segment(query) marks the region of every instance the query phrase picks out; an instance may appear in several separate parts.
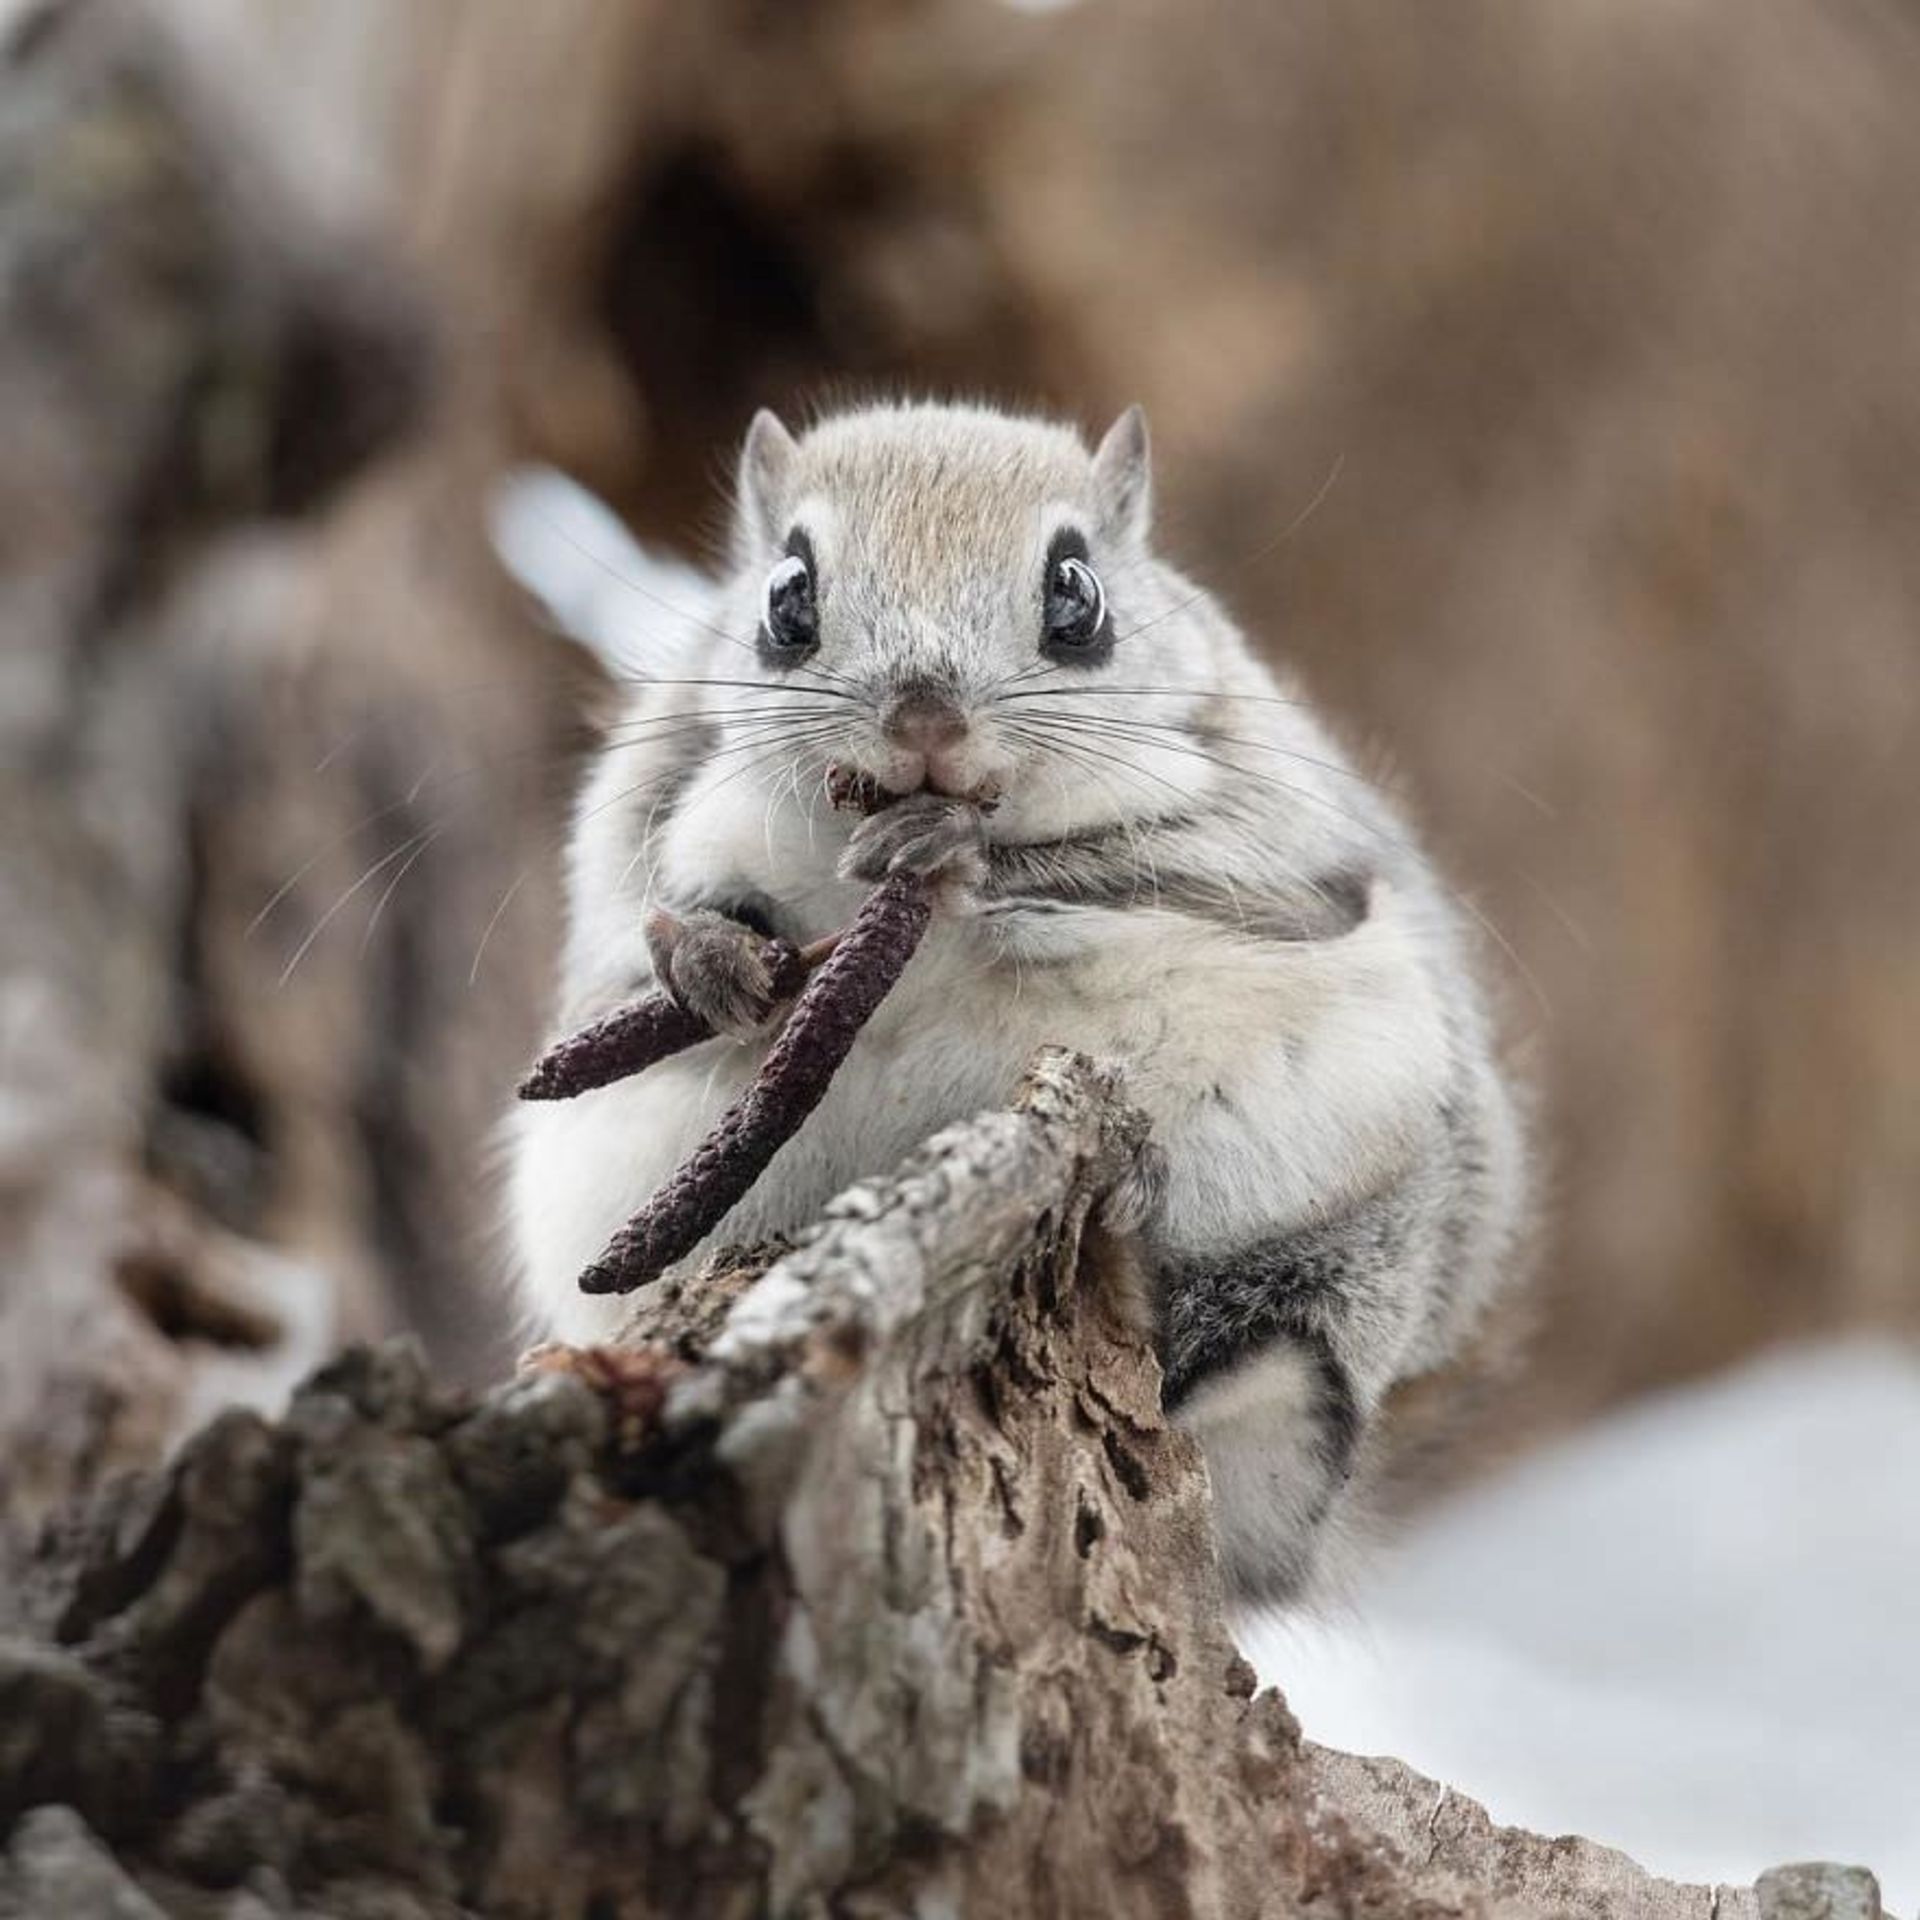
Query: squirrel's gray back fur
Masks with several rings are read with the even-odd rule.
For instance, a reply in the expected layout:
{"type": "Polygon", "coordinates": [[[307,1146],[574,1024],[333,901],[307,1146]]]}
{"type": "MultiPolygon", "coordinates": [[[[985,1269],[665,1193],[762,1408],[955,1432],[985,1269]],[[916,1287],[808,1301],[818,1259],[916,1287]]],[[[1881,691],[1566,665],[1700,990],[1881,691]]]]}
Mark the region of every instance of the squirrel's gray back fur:
{"type": "Polygon", "coordinates": [[[1225,1574],[1242,1599],[1297,1597],[1326,1569],[1325,1545],[1356,1512],[1376,1414],[1394,1386],[1445,1367],[1472,1337],[1513,1265],[1524,1200],[1523,1148],[1461,917],[1391,804],[1351,766],[1294,687],[1261,664],[1218,604],[1152,553],[1145,424],[1130,412],[1091,454],[1072,431],[980,409],[916,405],[846,412],[795,438],[762,414],[744,449],[730,566],[658,677],[635,685],[584,790],[570,856],[570,922],[557,1024],[569,1028],[648,987],[656,976],[733,1032],[617,1088],[517,1116],[512,1202],[523,1297],[545,1330],[576,1342],[605,1334],[618,1308],[578,1294],[574,1277],[692,1146],[755,1070],[769,1030],[750,964],[756,932],[809,941],[844,923],[889,860],[957,875],[922,949],[815,1113],[723,1229],[748,1239],[796,1229],[849,1180],[884,1170],[933,1129],[1004,1098],[1033,1047],[1058,1041],[1119,1062],[1153,1120],[1159,1178],[1133,1200],[1172,1412],[1202,1440],[1214,1480],[1225,1574]],[[831,762],[865,770],[910,798],[857,826],[829,807],[823,779],[831,762]],[[642,926],[655,906],[672,910],[685,944],[650,951],[642,926]],[[986,818],[965,797],[998,794],[986,818]]]}

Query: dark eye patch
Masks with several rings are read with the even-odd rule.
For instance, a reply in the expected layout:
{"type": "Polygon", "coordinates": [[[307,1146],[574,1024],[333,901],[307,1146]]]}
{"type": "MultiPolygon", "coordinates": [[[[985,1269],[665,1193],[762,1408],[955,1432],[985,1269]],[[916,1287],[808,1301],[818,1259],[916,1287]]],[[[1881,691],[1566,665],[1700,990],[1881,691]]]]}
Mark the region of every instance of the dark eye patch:
{"type": "Polygon", "coordinates": [[[1064,528],[1056,533],[1049,547],[1042,587],[1042,628],[1040,646],[1043,655],[1059,664],[1092,667],[1104,664],[1113,651],[1114,633],[1104,588],[1093,569],[1086,541],[1078,529],[1064,528]]]}
{"type": "Polygon", "coordinates": [[[789,534],[782,558],[769,573],[763,592],[762,615],[758,638],[760,655],[768,665],[789,668],[813,652],[818,644],[817,578],[812,544],[804,531],[795,527],[789,534]]]}

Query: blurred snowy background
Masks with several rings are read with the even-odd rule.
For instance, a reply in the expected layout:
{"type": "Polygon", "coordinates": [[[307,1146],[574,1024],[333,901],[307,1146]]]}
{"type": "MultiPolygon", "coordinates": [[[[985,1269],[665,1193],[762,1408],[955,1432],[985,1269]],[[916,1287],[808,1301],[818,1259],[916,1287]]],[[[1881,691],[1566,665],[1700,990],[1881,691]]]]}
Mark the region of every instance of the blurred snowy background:
{"type": "Polygon", "coordinates": [[[1497,1819],[1545,1833],[1578,1832],[1607,1841],[1668,1878],[1742,1885],[1784,1858],[1871,1863],[1892,1912],[1920,1910],[1920,1355],[1890,1343],[1852,1341],[1779,1352],[1702,1385],[1646,1397],[1420,1518],[1341,1619],[1256,1625],[1248,1644],[1263,1677],[1281,1685],[1310,1737],[1346,1751],[1391,1754],[1481,1800],[1497,1819]]]}

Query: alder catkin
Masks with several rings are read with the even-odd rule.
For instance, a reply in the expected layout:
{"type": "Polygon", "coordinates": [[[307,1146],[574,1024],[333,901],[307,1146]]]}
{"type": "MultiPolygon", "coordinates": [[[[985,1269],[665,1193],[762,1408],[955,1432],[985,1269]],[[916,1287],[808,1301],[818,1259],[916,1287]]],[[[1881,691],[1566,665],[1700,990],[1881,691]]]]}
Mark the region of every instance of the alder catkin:
{"type": "Polygon", "coordinates": [[[820,1100],[861,1030],[903,972],[925,933],[931,910],[930,884],[918,874],[902,873],[889,876],[871,894],[829,957],[815,971],[753,1081],[720,1119],[707,1138],[579,1278],[583,1292],[627,1292],[657,1276],[701,1242],[746,1193],[820,1100]]]}
{"type": "MultiPolygon", "coordinates": [[[[713,1028],[662,990],[655,990],[562,1040],[543,1053],[517,1089],[521,1101],[565,1100],[628,1077],[714,1035],[713,1028]]],[[[808,961],[801,951],[785,940],[769,941],[767,955],[774,997],[781,1000],[797,993],[807,976],[808,961]]]]}

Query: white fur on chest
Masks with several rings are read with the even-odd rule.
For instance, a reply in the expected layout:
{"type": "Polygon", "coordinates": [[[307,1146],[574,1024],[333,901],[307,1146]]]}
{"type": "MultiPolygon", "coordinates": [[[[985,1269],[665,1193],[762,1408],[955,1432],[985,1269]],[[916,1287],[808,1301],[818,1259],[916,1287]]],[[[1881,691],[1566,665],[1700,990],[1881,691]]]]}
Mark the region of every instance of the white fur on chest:
{"type": "MultiPolygon", "coordinates": [[[[893,994],[869,1023],[819,1108],[725,1224],[723,1237],[745,1239],[795,1230],[850,1181],[886,1170],[937,1128],[1006,1099],[1033,1048],[1052,1041],[1120,1062],[1169,1162],[1163,1241],[1202,1252],[1337,1205],[1388,1168],[1445,1073],[1445,1032],[1423,957],[1418,915],[1383,887],[1366,922],[1339,941],[1260,943],[1206,922],[1147,909],[945,907],[893,994]]],[[[574,1341],[604,1336],[624,1306],[579,1295],[573,1279],[694,1146],[754,1072],[766,1044],[714,1040],[613,1089],[519,1114],[514,1203],[527,1302],[546,1329],[574,1341]]],[[[668,835],[653,888],[670,897],[736,887],[772,898],[802,938],[846,922],[862,894],[834,875],[848,826],[826,811],[703,773],[668,835]]]]}

